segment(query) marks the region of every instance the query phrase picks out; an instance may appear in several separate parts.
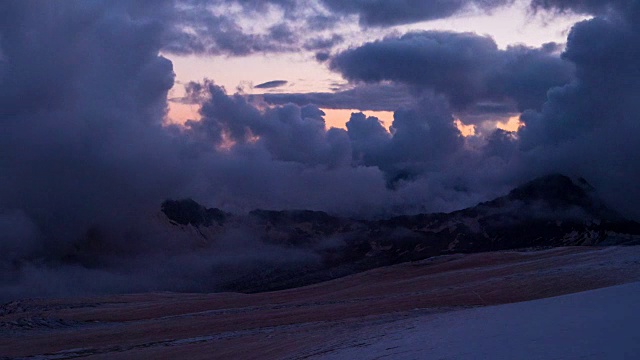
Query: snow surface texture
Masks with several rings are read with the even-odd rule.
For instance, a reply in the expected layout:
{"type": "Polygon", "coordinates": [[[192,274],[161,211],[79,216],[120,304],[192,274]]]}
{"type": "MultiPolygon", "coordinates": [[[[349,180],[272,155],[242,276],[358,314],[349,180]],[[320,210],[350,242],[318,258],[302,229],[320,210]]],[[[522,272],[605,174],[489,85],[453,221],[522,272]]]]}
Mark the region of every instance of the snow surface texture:
{"type": "Polygon", "coordinates": [[[390,324],[378,329],[366,331],[334,351],[329,349],[320,358],[327,359],[552,359],[640,359],[640,282],[563,296],[533,301],[460,311],[433,316],[426,316],[390,324]]]}

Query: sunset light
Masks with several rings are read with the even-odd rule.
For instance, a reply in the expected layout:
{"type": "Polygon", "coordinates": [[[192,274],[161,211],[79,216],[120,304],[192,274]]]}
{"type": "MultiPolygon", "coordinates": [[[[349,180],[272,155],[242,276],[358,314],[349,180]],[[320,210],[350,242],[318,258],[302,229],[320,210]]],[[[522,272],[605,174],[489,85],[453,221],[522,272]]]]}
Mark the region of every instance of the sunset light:
{"type": "Polygon", "coordinates": [[[0,0],[0,359],[332,359],[339,360],[490,359],[640,359],[640,166],[640,0],[0,0]]]}

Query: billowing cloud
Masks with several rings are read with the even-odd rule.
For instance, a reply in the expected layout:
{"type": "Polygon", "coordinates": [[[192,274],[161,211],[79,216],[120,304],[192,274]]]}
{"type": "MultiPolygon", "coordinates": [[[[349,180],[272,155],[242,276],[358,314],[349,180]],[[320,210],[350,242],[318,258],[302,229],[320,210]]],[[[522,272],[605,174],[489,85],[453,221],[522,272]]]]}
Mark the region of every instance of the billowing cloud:
{"type": "MultiPolygon", "coordinates": [[[[33,3],[17,1],[0,3],[0,32],[3,59],[0,63],[0,153],[8,155],[0,157],[0,287],[2,296],[33,296],[120,291],[167,290],[212,291],[217,281],[229,275],[225,269],[267,261],[287,261],[284,249],[263,249],[250,232],[242,230],[207,248],[184,236],[169,233],[157,212],[164,199],[192,197],[205,204],[239,212],[260,208],[307,208],[363,216],[412,206],[421,210],[438,191],[448,191],[434,185],[432,191],[422,191],[422,199],[388,189],[381,166],[356,166],[348,132],[340,129],[326,130],[322,112],[315,106],[284,105],[271,108],[252,103],[241,95],[230,95],[210,82],[192,86],[190,96],[201,105],[202,120],[180,127],[163,125],[167,107],[167,92],[175,84],[171,61],[157,54],[165,45],[163,24],[148,18],[151,14],[139,14],[136,7],[108,2],[33,3]]],[[[435,161],[442,154],[430,144],[420,156],[435,161]]],[[[407,115],[405,122],[430,122],[428,115],[407,115]]],[[[448,206],[442,202],[428,207],[448,206]]]]}
{"type": "Polygon", "coordinates": [[[415,108],[396,110],[391,128],[391,134],[387,134],[379,120],[374,117],[366,117],[362,114],[353,114],[347,124],[348,134],[352,142],[354,159],[357,164],[368,166],[376,166],[384,172],[389,186],[394,187],[400,181],[412,180],[427,172],[438,168],[447,161],[462,148],[463,142],[460,132],[454,125],[453,118],[445,100],[434,96],[424,96],[415,108]]]}
{"type": "Polygon", "coordinates": [[[547,101],[540,112],[530,111],[523,114],[522,119],[527,125],[520,131],[521,147],[534,155],[541,166],[559,168],[572,168],[594,179],[595,185],[610,191],[617,206],[633,212],[636,216],[640,213],[635,205],[629,203],[628,199],[638,197],[638,189],[628,180],[640,176],[640,163],[631,157],[640,151],[636,137],[639,129],[638,116],[640,112],[640,32],[636,15],[640,13],[640,5],[636,2],[633,6],[626,4],[618,8],[615,2],[609,2],[611,15],[587,20],[575,25],[569,35],[566,50],[562,56],[576,65],[578,77],[567,85],[550,90],[547,101]]]}
{"type": "MultiPolygon", "coordinates": [[[[0,35],[4,58],[0,65],[0,152],[9,155],[0,157],[0,228],[2,248],[9,251],[10,257],[0,259],[0,271],[3,275],[3,288],[22,281],[22,271],[27,268],[56,266],[61,264],[95,266],[118,254],[133,256],[153,246],[162,247],[166,239],[143,236],[137,229],[152,229],[153,217],[147,216],[169,192],[177,195],[188,186],[180,173],[190,167],[176,150],[173,136],[162,127],[167,105],[166,97],[174,78],[171,61],[157,55],[162,44],[159,29],[154,22],[137,21],[134,9],[102,2],[75,2],[53,3],[33,1],[8,1],[0,4],[0,35]]],[[[59,280],[72,282],[71,278],[59,280]]]]}
{"type": "Polygon", "coordinates": [[[519,109],[538,108],[545,101],[547,89],[568,83],[573,77],[573,65],[558,56],[559,46],[551,43],[538,48],[513,46],[501,51],[490,37],[467,33],[429,31],[412,33],[368,43],[356,48],[344,51],[333,58],[330,65],[333,70],[338,71],[349,80],[370,82],[391,81],[431,90],[445,95],[456,109],[464,110],[481,102],[513,102],[519,109]]]}
{"type": "Polygon", "coordinates": [[[298,162],[309,165],[325,164],[331,166],[336,166],[344,162],[349,155],[350,148],[343,130],[335,129],[325,132],[324,114],[319,108],[310,105],[303,107],[292,105],[286,105],[261,111],[240,95],[228,96],[223,89],[208,81],[198,91],[206,93],[207,100],[201,107],[201,120],[188,122],[189,128],[197,134],[205,134],[217,147],[224,147],[226,142],[233,141],[239,148],[246,145],[252,148],[265,148],[272,157],[277,160],[298,162]]]}

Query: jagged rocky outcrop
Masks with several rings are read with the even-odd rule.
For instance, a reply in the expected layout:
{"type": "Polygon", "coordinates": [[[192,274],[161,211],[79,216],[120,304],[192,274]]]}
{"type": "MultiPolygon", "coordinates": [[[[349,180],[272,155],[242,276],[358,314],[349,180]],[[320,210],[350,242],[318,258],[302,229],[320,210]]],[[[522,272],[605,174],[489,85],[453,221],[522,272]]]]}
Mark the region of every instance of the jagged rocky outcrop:
{"type": "Polygon", "coordinates": [[[214,222],[222,226],[227,218],[227,214],[220,210],[215,208],[208,209],[191,199],[184,199],[182,200],[168,200],[164,201],[161,207],[162,211],[170,221],[176,224],[199,226],[211,226],[214,222]]]}
{"type": "Polygon", "coordinates": [[[536,247],[640,244],[640,224],[628,220],[604,204],[597,196],[594,189],[583,179],[575,179],[556,174],[536,179],[513,190],[505,196],[465,209],[449,213],[422,214],[371,221],[342,218],[318,211],[280,211],[256,210],[244,216],[227,214],[217,209],[207,209],[192,200],[168,201],[163,204],[162,210],[172,224],[210,230],[197,232],[208,235],[207,241],[213,242],[229,228],[246,228],[264,243],[287,248],[303,249],[316,255],[321,261],[290,266],[268,266],[235,279],[225,286],[225,290],[253,292],[299,286],[334,278],[376,267],[417,260],[444,254],[478,252],[536,247]]]}
{"type": "Polygon", "coordinates": [[[614,211],[608,208],[596,197],[592,187],[583,180],[573,181],[569,178],[561,175],[552,175],[537,179],[513,190],[506,196],[466,209],[446,214],[424,214],[412,216],[403,216],[377,222],[374,226],[380,231],[403,229],[412,235],[401,240],[389,239],[383,243],[395,249],[398,261],[412,260],[445,253],[490,251],[531,247],[591,245],[636,243],[640,234],[640,225],[625,219],[614,211]]]}

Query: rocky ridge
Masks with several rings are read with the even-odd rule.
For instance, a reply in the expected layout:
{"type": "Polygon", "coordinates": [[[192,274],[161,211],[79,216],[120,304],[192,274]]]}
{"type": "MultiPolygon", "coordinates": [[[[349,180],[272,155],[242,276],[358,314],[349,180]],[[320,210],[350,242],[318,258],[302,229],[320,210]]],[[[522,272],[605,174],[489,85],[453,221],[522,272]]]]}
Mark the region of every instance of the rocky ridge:
{"type": "Polygon", "coordinates": [[[344,218],[317,211],[302,210],[288,211],[255,210],[246,215],[229,214],[217,209],[208,209],[192,200],[166,201],[161,209],[177,232],[189,231],[201,237],[204,243],[215,243],[218,237],[231,229],[243,228],[263,243],[281,248],[301,250],[313,255],[316,261],[271,265],[267,264],[247,274],[243,274],[224,285],[224,290],[252,292],[289,288],[324,281],[378,267],[454,253],[472,253],[513,249],[570,246],[632,245],[640,243],[640,224],[626,219],[601,201],[592,186],[583,179],[572,179],[562,175],[555,174],[536,179],[513,190],[505,196],[465,209],[449,213],[422,214],[401,216],[380,220],[363,220],[344,218]]]}

